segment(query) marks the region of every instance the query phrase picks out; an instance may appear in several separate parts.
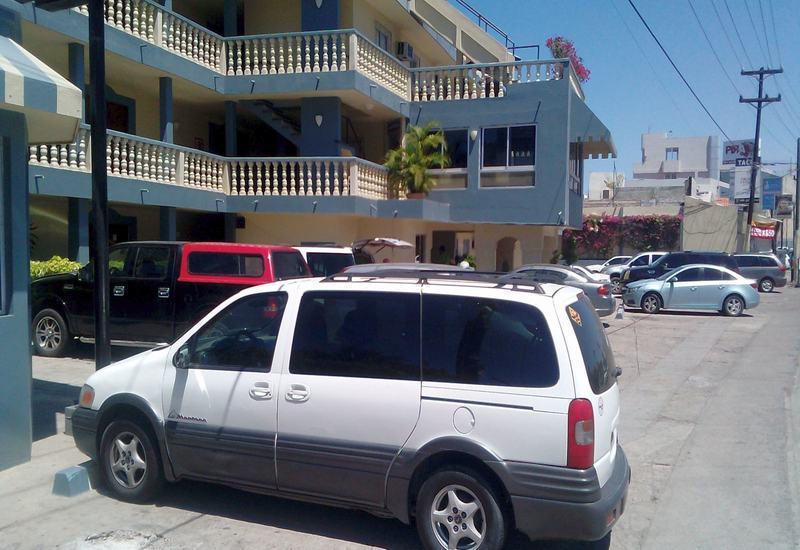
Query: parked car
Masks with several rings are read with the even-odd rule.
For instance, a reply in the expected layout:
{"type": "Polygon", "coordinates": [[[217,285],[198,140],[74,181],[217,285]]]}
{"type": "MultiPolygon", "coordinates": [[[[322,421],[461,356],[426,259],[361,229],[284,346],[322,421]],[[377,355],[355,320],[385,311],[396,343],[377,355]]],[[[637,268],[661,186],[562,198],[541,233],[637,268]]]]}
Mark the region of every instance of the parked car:
{"type": "Polygon", "coordinates": [[[600,283],[587,278],[568,267],[551,264],[534,264],[523,266],[510,273],[542,283],[550,283],[571,286],[582,290],[590,300],[600,317],[611,315],[616,309],[616,301],[608,284],[600,283]]]}
{"type": "Polygon", "coordinates": [[[591,264],[583,266],[590,271],[599,273],[605,268],[611,266],[617,265],[621,265],[627,263],[631,258],[631,256],[623,255],[615,256],[611,258],[600,264],[591,264]]]}
{"type": "Polygon", "coordinates": [[[140,502],[153,498],[165,482],[189,478],[227,484],[242,489],[362,510],[415,523],[424,548],[501,548],[512,525],[533,539],[610,540],[610,531],[624,510],[631,471],[617,437],[620,397],[616,379],[620,374],[601,323],[587,297],[576,289],[464,272],[463,281],[431,271],[422,282],[419,271],[410,270],[403,281],[399,271],[384,279],[369,276],[287,281],[245,290],[224,302],[169,347],[152,350],[117,363],[91,375],[80,392],[79,405],[67,409],[68,425],[80,450],[94,459],[110,493],[122,500],[140,502]]]}
{"type": "Polygon", "coordinates": [[[348,247],[328,246],[294,246],[302,255],[313,275],[325,277],[332,275],[341,271],[347,267],[355,264],[356,262],[352,248],[348,247]]]}
{"type": "Polygon", "coordinates": [[[632,267],[648,266],[663,256],[667,254],[666,252],[655,252],[651,251],[638,254],[625,263],[605,267],[602,272],[609,276],[612,294],[621,294],[621,283],[622,277],[625,271],[632,267]]]}
{"type": "MultiPolygon", "coordinates": [[[[298,251],[290,247],[225,243],[192,243],[149,241],[145,242],[128,242],[111,247],[109,254],[110,286],[110,307],[109,334],[113,344],[145,347],[172,341],[225,299],[246,287],[290,278],[311,276],[307,265],[298,251]]],[[[91,342],[94,336],[93,270],[91,263],[75,273],[45,277],[31,282],[32,341],[35,353],[51,357],[62,356],[75,338],[91,342]]]]}
{"type": "Polygon", "coordinates": [[[647,313],[656,313],[662,309],[693,310],[714,310],[728,316],[740,316],[744,310],[756,307],[759,303],[758,286],[756,282],[724,267],[710,265],[691,264],[671,270],[655,279],[638,280],[627,284],[623,296],[623,302],[626,307],[640,308],[647,313]]]}
{"type": "Polygon", "coordinates": [[[620,283],[623,287],[632,282],[645,279],[657,278],[678,267],[691,264],[708,264],[721,266],[738,273],[738,266],[732,254],[720,252],[708,252],[686,251],[684,252],[673,252],[663,255],[648,266],[637,267],[633,266],[625,270],[620,283]]]}
{"type": "Polygon", "coordinates": [[[786,275],[787,267],[777,256],[770,254],[738,254],[734,256],[740,272],[744,277],[755,279],[758,283],[758,289],[762,292],[771,292],[776,287],[784,287],[787,283],[787,279],[786,275]]]}
{"type": "Polygon", "coordinates": [[[575,271],[589,280],[591,280],[605,284],[610,284],[610,278],[607,274],[592,272],[582,266],[576,265],[571,265],[570,268],[575,271]]]}

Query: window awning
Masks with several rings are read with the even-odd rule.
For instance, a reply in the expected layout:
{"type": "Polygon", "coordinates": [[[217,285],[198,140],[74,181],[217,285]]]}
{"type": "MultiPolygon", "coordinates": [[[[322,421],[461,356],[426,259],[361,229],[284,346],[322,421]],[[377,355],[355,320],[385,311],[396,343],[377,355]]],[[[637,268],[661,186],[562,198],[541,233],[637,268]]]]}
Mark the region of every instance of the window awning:
{"type": "Polygon", "coordinates": [[[30,144],[49,143],[72,143],[81,120],[83,104],[81,91],[70,82],[11,39],[0,36],[0,108],[20,112],[26,114],[28,139],[30,144]]]}
{"type": "Polygon", "coordinates": [[[578,142],[583,144],[583,158],[616,158],[617,150],[610,132],[581,99],[573,95],[571,104],[572,108],[570,116],[570,142],[578,142]]]}

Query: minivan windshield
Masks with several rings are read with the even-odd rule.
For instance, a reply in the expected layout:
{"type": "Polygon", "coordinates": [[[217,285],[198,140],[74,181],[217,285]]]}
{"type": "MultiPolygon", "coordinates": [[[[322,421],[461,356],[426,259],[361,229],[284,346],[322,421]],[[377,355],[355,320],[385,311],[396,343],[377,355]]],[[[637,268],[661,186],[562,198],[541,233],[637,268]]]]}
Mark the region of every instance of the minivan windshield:
{"type": "Polygon", "coordinates": [[[602,394],[612,387],[616,380],[616,367],[612,351],[602,324],[591,303],[585,295],[581,295],[577,301],[567,306],[567,313],[579,344],[590,384],[594,394],[602,394]]]}

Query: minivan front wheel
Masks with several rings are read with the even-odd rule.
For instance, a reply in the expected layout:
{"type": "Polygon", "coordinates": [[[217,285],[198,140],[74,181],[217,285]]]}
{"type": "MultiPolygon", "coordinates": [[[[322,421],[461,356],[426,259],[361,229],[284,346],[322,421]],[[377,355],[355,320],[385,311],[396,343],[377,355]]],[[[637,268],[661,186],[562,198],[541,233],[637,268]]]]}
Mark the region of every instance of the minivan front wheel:
{"type": "Polygon", "coordinates": [[[764,293],[769,293],[773,291],[774,287],[774,282],[769,278],[763,278],[759,283],[759,290],[764,293]]]}
{"type": "Polygon", "coordinates": [[[437,471],[422,484],[418,494],[416,509],[416,523],[419,536],[424,547],[429,550],[453,549],[468,550],[493,550],[502,548],[505,542],[508,526],[508,522],[500,506],[500,499],[491,485],[481,476],[472,470],[458,468],[437,471]]]}
{"type": "Polygon", "coordinates": [[[145,430],[136,423],[128,420],[121,419],[112,421],[103,433],[100,456],[101,465],[107,487],[120,499],[131,502],[144,502],[153,498],[159,491],[164,483],[155,439],[145,430]]]}

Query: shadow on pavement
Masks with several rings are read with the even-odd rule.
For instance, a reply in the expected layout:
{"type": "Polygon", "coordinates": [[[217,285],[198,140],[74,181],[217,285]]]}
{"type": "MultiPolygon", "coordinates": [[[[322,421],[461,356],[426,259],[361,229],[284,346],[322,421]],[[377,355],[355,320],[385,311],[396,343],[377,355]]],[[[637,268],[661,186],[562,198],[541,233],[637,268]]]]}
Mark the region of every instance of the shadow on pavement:
{"type": "MultiPolygon", "coordinates": [[[[176,508],[200,514],[225,518],[252,523],[274,528],[325,537],[349,543],[392,549],[416,549],[420,547],[415,527],[406,525],[395,519],[380,518],[364,512],[337,508],[252,493],[218,485],[192,481],[184,481],[174,484],[168,484],[162,494],[155,502],[156,506],[176,508]]],[[[574,548],[576,544],[560,542],[531,542],[520,533],[512,533],[505,547],[510,550],[534,549],[541,550],[565,550],[574,548]]],[[[99,492],[113,499],[102,484],[92,482],[99,492]]],[[[172,528],[160,534],[167,535],[172,528]]]]}
{"type": "MultiPolygon", "coordinates": [[[[94,345],[80,342],[74,342],[68,350],[68,358],[94,361],[94,345]]],[[[111,351],[113,361],[118,361],[137,354],[148,348],[137,348],[116,346],[112,346],[111,351]]]]}
{"type": "Polygon", "coordinates": [[[63,413],[65,407],[77,403],[81,387],[62,383],[53,382],[37,379],[32,379],[32,404],[33,440],[36,441],[56,434],[58,430],[56,423],[56,413],[63,413]]]}

